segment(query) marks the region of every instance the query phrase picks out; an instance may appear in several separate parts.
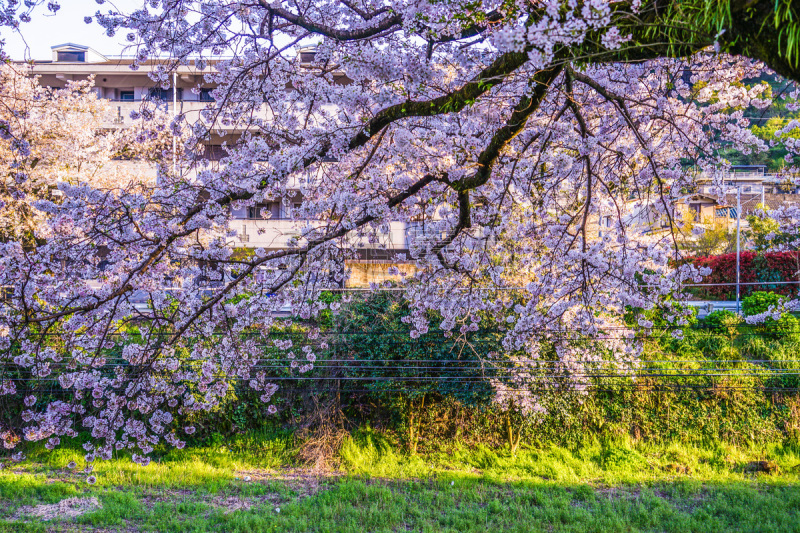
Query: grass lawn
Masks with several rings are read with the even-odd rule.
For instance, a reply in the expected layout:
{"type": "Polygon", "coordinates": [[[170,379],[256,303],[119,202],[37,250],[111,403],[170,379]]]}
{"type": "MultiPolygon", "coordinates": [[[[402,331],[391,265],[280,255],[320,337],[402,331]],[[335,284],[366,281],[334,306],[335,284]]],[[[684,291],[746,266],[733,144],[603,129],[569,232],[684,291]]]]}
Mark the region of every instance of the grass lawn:
{"type": "Polygon", "coordinates": [[[573,451],[560,448],[520,450],[515,456],[506,451],[454,447],[446,452],[409,456],[399,452],[377,434],[362,434],[345,442],[340,455],[340,469],[328,471],[298,469],[287,439],[248,437],[218,448],[196,448],[171,452],[143,468],[124,458],[96,464],[97,484],[89,485],[83,472],[66,469],[67,462],[83,460],[79,449],[34,454],[26,464],[8,464],[0,473],[0,532],[67,531],[249,532],[254,531],[340,532],[385,531],[475,532],[508,531],[674,531],[678,532],[761,531],[800,531],[799,450],[778,446],[748,449],[720,445],[698,448],[676,444],[657,446],[587,446],[573,451]],[[779,464],[780,474],[745,473],[748,461],[769,458],[779,464]]]}

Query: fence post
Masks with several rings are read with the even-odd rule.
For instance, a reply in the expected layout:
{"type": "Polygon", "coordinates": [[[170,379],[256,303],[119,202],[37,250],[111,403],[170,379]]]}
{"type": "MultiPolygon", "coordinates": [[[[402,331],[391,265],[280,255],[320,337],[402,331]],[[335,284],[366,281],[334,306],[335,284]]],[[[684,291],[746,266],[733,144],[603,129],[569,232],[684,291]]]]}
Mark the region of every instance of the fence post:
{"type": "Polygon", "coordinates": [[[741,208],[741,186],[737,184],[737,209],[736,216],[737,214],[736,225],[736,313],[740,315],[740,230],[741,208]]]}

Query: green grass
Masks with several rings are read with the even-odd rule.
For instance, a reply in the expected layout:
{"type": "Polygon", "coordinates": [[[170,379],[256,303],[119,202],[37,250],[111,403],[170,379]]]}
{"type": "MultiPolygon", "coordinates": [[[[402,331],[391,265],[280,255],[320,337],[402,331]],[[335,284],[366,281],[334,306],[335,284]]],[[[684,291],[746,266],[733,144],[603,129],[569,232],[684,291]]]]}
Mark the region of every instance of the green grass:
{"type": "Polygon", "coordinates": [[[667,445],[595,444],[572,450],[562,448],[522,449],[514,456],[506,450],[453,446],[445,452],[416,457],[403,453],[388,439],[374,431],[360,431],[344,443],[340,453],[341,471],[311,474],[295,467],[291,440],[264,437],[228,443],[228,447],[198,448],[170,452],[145,468],[122,458],[96,465],[97,485],[88,486],[83,475],[66,470],[65,464],[80,457],[78,450],[32,454],[32,461],[0,471],[0,532],[35,531],[105,531],[212,532],[289,531],[305,532],[420,531],[440,532],[539,531],[667,531],[672,532],[767,531],[800,531],[800,526],[799,449],[777,445],[755,448],[740,448],[719,444],[699,448],[676,443],[667,445]],[[43,522],[18,516],[20,507],[56,502],[75,497],[97,496],[103,507],[73,519],[43,522]],[[782,469],[778,475],[744,473],[743,464],[757,459],[773,459],[782,469]]]}

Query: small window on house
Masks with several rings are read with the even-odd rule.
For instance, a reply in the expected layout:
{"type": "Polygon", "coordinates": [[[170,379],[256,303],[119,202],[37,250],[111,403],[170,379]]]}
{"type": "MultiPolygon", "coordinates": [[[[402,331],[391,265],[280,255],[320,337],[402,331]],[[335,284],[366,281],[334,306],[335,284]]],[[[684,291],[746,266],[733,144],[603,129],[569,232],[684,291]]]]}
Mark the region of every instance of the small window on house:
{"type": "Polygon", "coordinates": [[[85,62],[85,52],[69,51],[58,51],[57,54],[57,61],[62,62],[85,62]]]}
{"type": "Polygon", "coordinates": [[[120,97],[120,101],[134,101],[134,91],[120,91],[119,95],[120,97]]]}
{"type": "MultiPolygon", "coordinates": [[[[602,228],[610,228],[611,226],[611,216],[604,216],[600,218],[599,225],[602,228]]],[[[598,233],[601,238],[603,236],[603,232],[601,229],[598,233]]]]}
{"type": "Polygon", "coordinates": [[[301,51],[300,54],[300,59],[301,63],[311,63],[315,60],[316,52],[314,51],[301,51]]]}

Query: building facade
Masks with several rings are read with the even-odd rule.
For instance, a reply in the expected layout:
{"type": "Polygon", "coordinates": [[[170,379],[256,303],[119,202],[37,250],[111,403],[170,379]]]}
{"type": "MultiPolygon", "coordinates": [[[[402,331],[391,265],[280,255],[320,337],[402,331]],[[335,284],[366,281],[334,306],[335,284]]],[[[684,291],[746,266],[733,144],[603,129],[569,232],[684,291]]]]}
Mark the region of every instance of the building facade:
{"type": "MultiPolygon", "coordinates": [[[[58,88],[63,87],[70,81],[78,81],[93,77],[97,97],[109,100],[111,112],[104,122],[105,128],[126,128],[135,124],[130,113],[140,111],[144,102],[153,103],[168,114],[181,115],[189,122],[201,119],[201,112],[213,105],[213,86],[207,83],[206,75],[213,72],[213,63],[208,63],[201,68],[191,65],[177,67],[170,88],[155,87],[149,75],[160,66],[158,62],[147,62],[136,70],[131,69],[132,59],[108,57],[86,46],[73,43],[66,43],[52,47],[52,58],[29,63],[30,75],[38,76],[40,85],[58,88]]],[[[269,250],[277,250],[287,247],[299,234],[301,228],[315,221],[299,220],[292,213],[303,201],[298,185],[288,198],[279,198],[248,208],[235,209],[230,213],[234,219],[231,227],[236,233],[231,243],[234,248],[263,248],[269,250]]],[[[404,223],[394,221],[376,243],[352,242],[358,258],[347,263],[351,273],[348,285],[361,286],[397,278],[388,273],[393,265],[406,275],[413,274],[414,268],[408,261],[398,261],[399,254],[408,257],[409,241],[419,229],[404,223]]],[[[215,127],[204,147],[204,159],[215,165],[226,155],[223,146],[234,143],[243,132],[235,128],[215,127]]],[[[157,166],[143,161],[121,159],[115,163],[148,179],[157,180],[157,166]]],[[[305,56],[314,51],[300,50],[300,57],[303,62],[305,56]]]]}

